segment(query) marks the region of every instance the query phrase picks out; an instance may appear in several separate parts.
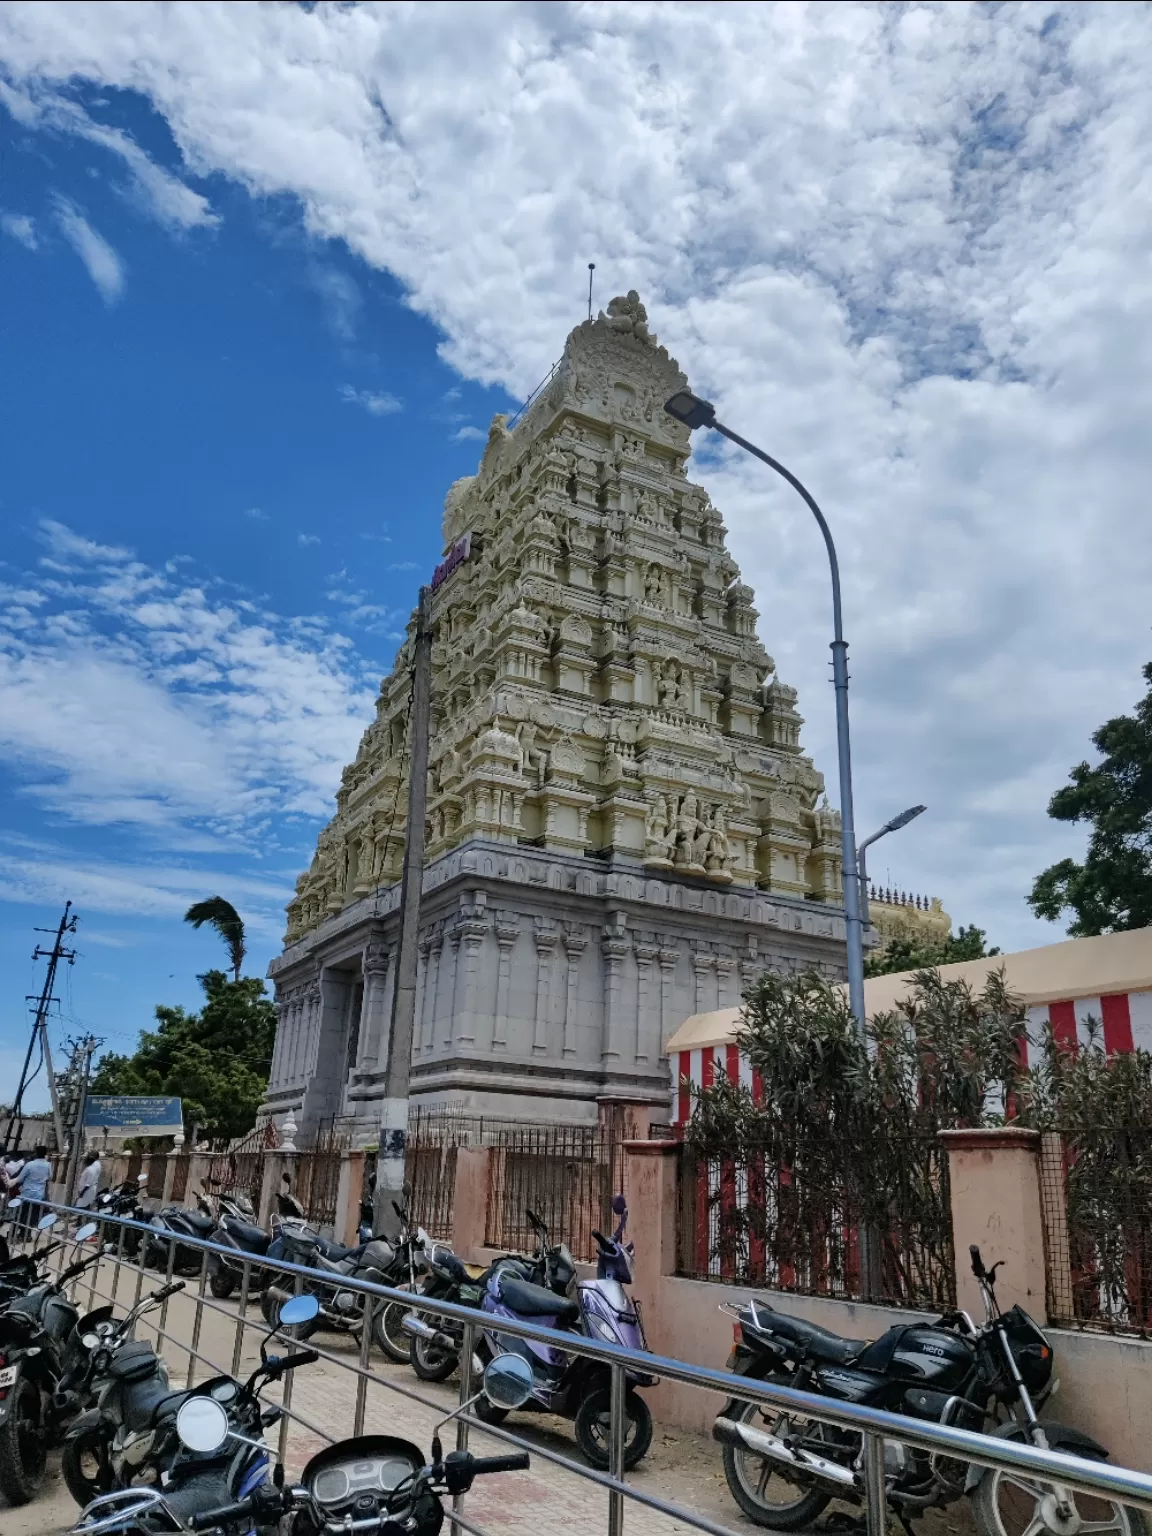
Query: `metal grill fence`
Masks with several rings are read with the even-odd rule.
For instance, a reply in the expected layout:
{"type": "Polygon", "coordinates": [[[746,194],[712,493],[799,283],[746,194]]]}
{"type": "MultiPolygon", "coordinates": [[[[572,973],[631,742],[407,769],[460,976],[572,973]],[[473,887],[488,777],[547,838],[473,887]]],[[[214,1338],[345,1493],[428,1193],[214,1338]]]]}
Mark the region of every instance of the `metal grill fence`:
{"type": "Polygon", "coordinates": [[[320,1226],[333,1227],[336,1222],[342,1152],[349,1144],[349,1134],[338,1119],[334,1118],[319,1125],[313,1146],[300,1152],[295,1161],[295,1177],[292,1192],[301,1203],[309,1220],[320,1226]]]}
{"type": "Polygon", "coordinates": [[[264,1156],[265,1151],[276,1146],[277,1137],[274,1125],[270,1122],[264,1126],[259,1126],[242,1139],[230,1147],[215,1153],[210,1160],[206,1177],[210,1185],[223,1191],[246,1194],[257,1209],[260,1203],[264,1156]]]}
{"type": "Polygon", "coordinates": [[[1103,1126],[1087,1131],[1044,1133],[1041,1138],[1040,1171],[1046,1257],[1048,1314],[1051,1321],[1147,1337],[1152,1331],[1152,1130],[1103,1126]]]}
{"type": "Polygon", "coordinates": [[[485,1241],[488,1246],[503,1249],[531,1250],[537,1240],[525,1213],[531,1208],[548,1225],[553,1241],[565,1241],[576,1260],[592,1261],[596,1251],[592,1230],[609,1231],[613,1221],[611,1198],[623,1188],[623,1141],[594,1127],[513,1128],[500,1132],[491,1154],[485,1241]]]}
{"type": "Polygon", "coordinates": [[[900,1145],[887,1135],[875,1154],[887,1163],[881,1179],[859,1145],[793,1143],[782,1158],[779,1139],[773,1137],[762,1152],[742,1146],[739,1159],[700,1158],[685,1145],[679,1164],[678,1272],[686,1277],[762,1286],[780,1291],[845,1299],[863,1299],[865,1288],[861,1265],[860,1229],[867,1222],[877,1235],[878,1289],[872,1298],[887,1304],[931,1309],[955,1306],[955,1277],[947,1155],[936,1139],[910,1138],[900,1145]]]}

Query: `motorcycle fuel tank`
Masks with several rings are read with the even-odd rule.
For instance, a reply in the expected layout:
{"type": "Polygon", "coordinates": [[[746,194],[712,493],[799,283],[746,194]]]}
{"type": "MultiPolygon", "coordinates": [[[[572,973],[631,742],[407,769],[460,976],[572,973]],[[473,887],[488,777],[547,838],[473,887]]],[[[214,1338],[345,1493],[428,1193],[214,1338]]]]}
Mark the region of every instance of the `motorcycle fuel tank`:
{"type": "Polygon", "coordinates": [[[890,1374],[901,1380],[930,1386],[937,1390],[960,1391],[971,1371],[973,1363],[972,1348],[966,1340],[946,1330],[926,1326],[907,1328],[893,1352],[890,1374]]]}

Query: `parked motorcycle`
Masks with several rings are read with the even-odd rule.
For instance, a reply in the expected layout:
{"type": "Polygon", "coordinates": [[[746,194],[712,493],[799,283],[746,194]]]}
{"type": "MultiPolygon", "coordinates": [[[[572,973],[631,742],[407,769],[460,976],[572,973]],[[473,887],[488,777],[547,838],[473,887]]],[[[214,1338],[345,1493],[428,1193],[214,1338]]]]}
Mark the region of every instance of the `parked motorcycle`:
{"type": "Polygon", "coordinates": [[[159,1405],[171,1396],[167,1364],[146,1341],[131,1338],[135,1322],[170,1296],[184,1289],[185,1281],[176,1280],[143,1298],[119,1321],[110,1306],[86,1318],[77,1329],[81,1356],[57,1385],[57,1404],[75,1414],[65,1435],[61,1468],[65,1483],[76,1502],[83,1507],[96,1495],[133,1482],[151,1451],[154,1437],[154,1416],[159,1405]]]}
{"type": "MultiPolygon", "coordinates": [[[[575,1279],[575,1266],[562,1244],[549,1249],[542,1221],[537,1228],[538,1246],[534,1257],[508,1253],[493,1260],[486,1268],[468,1267],[446,1244],[434,1243],[425,1252],[425,1278],[420,1288],[420,1295],[480,1309],[490,1281],[499,1269],[506,1268],[527,1282],[555,1290],[564,1297],[575,1279]],[[539,1239],[542,1230],[546,1240],[539,1239]]],[[[427,1382],[444,1381],[456,1370],[463,1341],[463,1324],[451,1319],[421,1316],[418,1309],[409,1314],[424,1326],[406,1328],[411,1335],[408,1358],[416,1375],[427,1382]]],[[[531,1223],[540,1222],[533,1212],[528,1212],[531,1223]]]]}
{"type": "MultiPolygon", "coordinates": [[[[417,1262],[429,1240],[422,1228],[413,1228],[407,1208],[393,1203],[402,1228],[395,1246],[384,1238],[373,1238],[354,1247],[345,1247],[325,1238],[307,1222],[283,1219],[267,1256],[306,1266],[325,1278],[308,1283],[308,1292],[315,1295],[321,1308],[316,1321],[296,1336],[303,1337],[321,1327],[355,1334],[362,1328],[365,1310],[369,1309],[374,1340],[391,1359],[408,1361],[408,1335],[403,1331],[404,1306],[373,1299],[363,1292],[340,1285],[341,1280],[352,1277],[399,1289],[415,1289],[417,1262]]],[[[279,1283],[267,1286],[260,1301],[263,1314],[267,1322],[274,1323],[287,1293],[279,1283]]]]}
{"type": "MultiPolygon", "coordinates": [[[[267,1480],[251,1458],[253,1442],[236,1432],[232,1415],[210,1397],[198,1396],[181,1405],[174,1424],[184,1455],[173,1460],[169,1483],[162,1489],[134,1489],[93,1500],[69,1536],[102,1536],[106,1533],[222,1530],[226,1533],[271,1533],[279,1529],[293,1536],[318,1536],[353,1530],[359,1536],[403,1532],[408,1536],[438,1536],[444,1517],[441,1496],[466,1493],[476,1476],[529,1468],[528,1453],[482,1458],[465,1451],[443,1452],[439,1430],[478,1400],[474,1397],[435,1427],[429,1464],[415,1445],[393,1436],[365,1435],[326,1447],[306,1464],[299,1485],[285,1489],[282,1466],[267,1480]],[[221,1501],[220,1488],[230,1485],[232,1494],[221,1501]]],[[[529,1371],[521,1360],[507,1356],[493,1362],[485,1373],[483,1391],[492,1402],[518,1407],[528,1390],[529,1371]]],[[[290,1356],[283,1366],[302,1363],[299,1356],[290,1356]]]]}
{"type": "MultiPolygon", "coordinates": [[[[64,1293],[67,1285],[102,1257],[98,1251],[76,1261],[54,1278],[41,1276],[22,1294],[12,1296],[0,1311],[0,1489],[11,1506],[27,1503],[37,1492],[45,1472],[47,1450],[62,1432],[65,1416],[55,1403],[56,1387],[65,1369],[67,1353],[80,1313],[64,1293]]],[[[74,1239],[82,1243],[97,1232],[95,1222],[79,1228],[74,1239]]],[[[58,1218],[50,1212],[38,1223],[38,1233],[49,1231],[58,1218]]],[[[41,1259],[48,1250],[34,1257],[41,1259]]]]}
{"type": "MultiPolygon", "coordinates": [[[[312,1350],[295,1351],[287,1356],[269,1355],[267,1338],[261,1342],[261,1362],[246,1383],[222,1374],[191,1390],[172,1392],[153,1383],[131,1388],[127,1408],[139,1421],[138,1441],[145,1449],[124,1465],[118,1481],[105,1492],[80,1500],[86,1508],[78,1529],[92,1529],[91,1511],[99,1511],[99,1529],[134,1528],[151,1531],[184,1528],[195,1511],[252,1495],[267,1482],[269,1458],[262,1431],[279,1420],[282,1409],[260,1403],[261,1387],[282,1378],[286,1372],[319,1359],[312,1350]],[[223,1428],[206,1442],[202,1428],[206,1422],[223,1428]]],[[[297,1297],[284,1307],[286,1323],[306,1324],[316,1313],[314,1298],[297,1297]]]]}
{"type": "MultiPolygon", "coordinates": [[[[532,1407],[572,1419],[578,1445],[589,1464],[606,1470],[610,1456],[610,1379],[608,1369],[601,1363],[540,1342],[501,1334],[498,1325],[502,1316],[533,1322],[637,1350],[647,1350],[640,1314],[623,1287],[631,1282],[632,1244],[623,1242],[628,1212],[622,1195],[613,1199],[613,1210],[620,1219],[612,1239],[593,1232],[598,1248],[597,1279],[575,1282],[575,1297],[562,1297],[552,1290],[522,1280],[509,1265],[499,1268],[488,1282],[482,1304],[485,1326],[483,1350],[491,1356],[505,1349],[522,1355],[533,1368],[532,1407]]],[[[624,1463],[629,1470],[641,1460],[650,1447],[653,1428],[650,1410],[637,1389],[655,1383],[650,1374],[626,1373],[624,1463]]],[[[478,1416],[498,1423],[506,1412],[480,1406],[478,1416]]],[[[537,1216],[533,1218],[546,1253],[550,1252],[547,1229],[537,1216]]],[[[570,1254],[562,1247],[563,1263],[576,1274],[570,1254]]]]}
{"type": "MultiPolygon", "coordinates": [[[[844,1338],[753,1300],[746,1306],[724,1304],[740,1321],[741,1341],[727,1363],[733,1372],[827,1396],[1093,1459],[1107,1459],[1106,1449],[1076,1429],[1038,1418],[1037,1410],[1055,1389],[1051,1342],[1019,1304],[1002,1313],[994,1295],[997,1264],[987,1270],[975,1245],[969,1252],[985,1305],[986,1323],[978,1328],[964,1311],[946,1314],[933,1324],[897,1324],[872,1342],[844,1338]]],[[[773,1529],[793,1532],[809,1525],[834,1497],[859,1505],[863,1499],[861,1434],[733,1398],[715,1422],[713,1436],[722,1443],[725,1477],[734,1499],[750,1520],[773,1529]]],[[[1142,1516],[1098,1496],[1090,1497],[885,1440],[887,1500],[903,1520],[970,1494],[980,1536],[1006,1536],[1018,1530],[1111,1530],[1118,1536],[1145,1536],[1142,1516]]]]}

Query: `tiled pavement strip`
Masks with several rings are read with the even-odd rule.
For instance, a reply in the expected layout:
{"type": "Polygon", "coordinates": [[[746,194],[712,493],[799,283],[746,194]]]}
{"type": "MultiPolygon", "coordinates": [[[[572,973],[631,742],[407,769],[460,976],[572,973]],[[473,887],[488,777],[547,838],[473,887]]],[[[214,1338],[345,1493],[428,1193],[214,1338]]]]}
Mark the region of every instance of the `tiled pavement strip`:
{"type": "MultiPolygon", "coordinates": [[[[529,1471],[479,1478],[464,1502],[464,1519],[496,1536],[607,1536],[607,1492],[537,1455],[529,1471]]],[[[635,1486],[740,1532],[759,1529],[742,1516],[729,1495],[720,1465],[720,1448],[708,1438],[657,1424],[651,1452],[627,1480],[635,1486]]],[[[427,1454],[436,1419],[458,1405],[458,1380],[438,1385],[420,1382],[408,1367],[385,1361],[374,1347],[369,1366],[380,1375],[443,1405],[441,1415],[372,1380],[367,1385],[364,1433],[395,1434],[414,1441],[427,1454]]],[[[294,1373],[290,1407],[336,1440],[352,1434],[356,1395],[356,1375],[339,1365],[323,1360],[294,1373]]],[[[42,1495],[24,1508],[9,1510],[0,1500],[0,1536],[60,1536],[76,1519],[77,1509],[59,1475],[56,1455],[42,1495]]],[[[198,1349],[210,1362],[197,1363],[196,1381],[231,1370],[238,1307],[235,1302],[218,1304],[206,1296],[198,1349]]],[[[184,1387],[194,1320],[196,1279],[189,1279],[186,1291],[168,1302],[163,1349],[174,1390],[184,1387]]],[[[529,1442],[579,1461],[571,1425],[552,1416],[519,1414],[508,1423],[529,1442]]],[[[627,1536],[686,1536],[694,1527],[626,1499],[623,1525],[627,1536]]],[[[326,1440],[294,1422],[288,1432],[286,1465],[291,1479],[326,1440]]],[[[924,1536],[970,1536],[973,1529],[966,1503],[927,1519],[919,1527],[924,1536]]],[[[355,1339],[324,1330],[308,1342],[356,1364],[359,1352],[355,1339]]],[[[258,1362],[261,1330],[245,1327],[240,1376],[248,1375],[258,1362]]],[[[509,1444],[472,1427],[469,1447],[477,1454],[504,1454],[509,1444]]],[[[124,1266],[116,1300],[130,1307],[135,1295],[136,1272],[124,1266]]],[[[110,1293],[113,1265],[102,1263],[95,1306],[110,1293]]],[[[153,1311],[137,1328],[137,1337],[154,1339],[159,1313],[153,1311]]],[[[163,1276],[148,1272],[143,1283],[143,1295],[163,1284],[163,1276]]],[[[446,1450],[455,1444],[455,1425],[442,1433],[446,1450]]],[[[269,1388],[261,1395],[269,1403],[279,1401],[279,1388],[269,1388]]],[[[88,1277],[77,1295],[82,1310],[87,1306],[88,1277]]],[[[260,1322],[258,1299],[250,1302],[248,1316],[260,1322]]],[[[267,1437],[274,1449],[278,1429],[267,1437]]]]}

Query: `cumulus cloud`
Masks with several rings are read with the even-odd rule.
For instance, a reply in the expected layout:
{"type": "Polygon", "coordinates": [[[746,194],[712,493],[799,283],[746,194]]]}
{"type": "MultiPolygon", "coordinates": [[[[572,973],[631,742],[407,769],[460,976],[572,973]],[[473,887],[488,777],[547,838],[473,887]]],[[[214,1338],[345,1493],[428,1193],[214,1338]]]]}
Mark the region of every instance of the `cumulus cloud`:
{"type": "Polygon", "coordinates": [[[456,430],[452,435],[454,441],[484,441],[487,435],[482,429],[472,425],[465,425],[456,430]]]}
{"type": "Polygon", "coordinates": [[[340,390],[341,398],[348,403],[359,405],[370,414],[376,416],[384,416],[396,413],[403,409],[402,401],[389,392],[357,389],[346,383],[340,390]]]}
{"type": "Polygon", "coordinates": [[[57,200],[56,217],[62,232],[81,260],[106,304],[113,304],[120,298],[124,285],[124,264],[113,248],[91,225],[77,206],[64,198],[57,200]]]}
{"type": "Polygon", "coordinates": [[[137,561],[129,551],[84,539],[56,521],[42,525],[46,551],[40,570],[4,592],[0,618],[0,753],[25,785],[58,819],[136,830],[173,849],[263,848],[268,816],[325,815],[341,766],[353,756],[375,693],[347,641],[318,619],[287,619],[200,583],[181,566],[163,572],[137,561]]]}
{"type": "Polygon", "coordinates": [[[336,268],[317,266],[312,273],[312,283],[320,299],[326,320],[334,335],[342,341],[354,340],[362,306],[362,297],[358,286],[348,274],[336,268]]]}
{"type": "MultiPolygon", "coordinates": [[[[587,260],[595,259],[598,303],[633,285],[644,292],[655,328],[728,421],[782,457],[824,503],[840,544],[852,669],[859,819],[865,832],[903,804],[927,801],[930,813],[883,847],[897,884],[937,890],[960,918],[985,921],[1004,944],[1044,937],[1022,903],[1035,870],[1075,846],[1075,833],[1046,821],[1043,804],[1104,716],[1132,705],[1147,652],[1150,557],[1144,488],[1152,474],[1152,278],[1152,99],[1146,81],[1152,14],[1126,5],[841,6],[579,5],[120,8],[41,1],[0,11],[0,50],[15,89],[56,93],[73,77],[145,93],[164,116],[192,169],[226,174],[258,196],[295,196],[307,229],[398,277],[412,306],[442,326],[444,357],[468,377],[525,395],[544,375],[582,309],[587,260]]],[[[826,670],[829,606],[823,548],[803,506],[760,466],[714,442],[696,469],[725,513],[735,554],[758,591],[762,634],[809,716],[806,740],[834,784],[834,734],[826,670]]]]}

